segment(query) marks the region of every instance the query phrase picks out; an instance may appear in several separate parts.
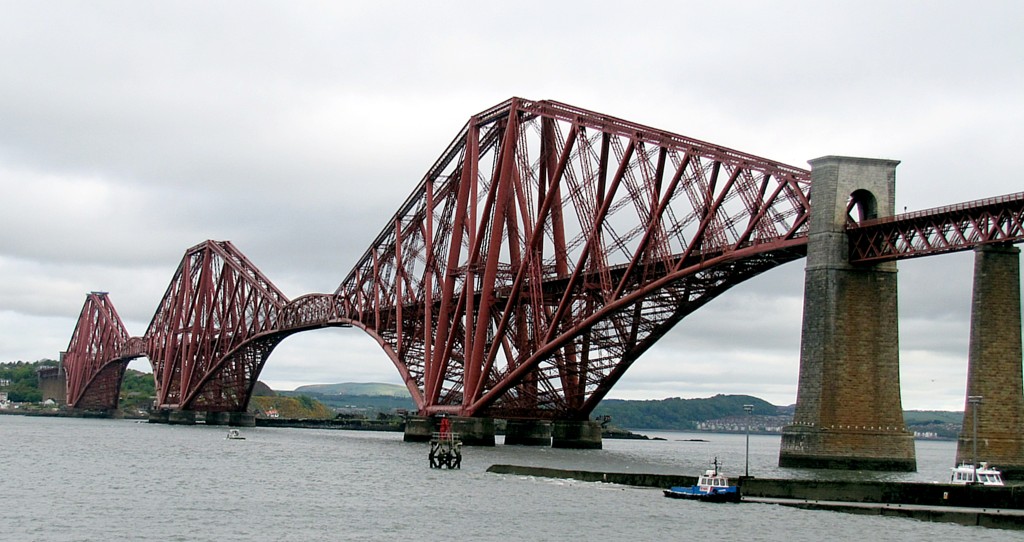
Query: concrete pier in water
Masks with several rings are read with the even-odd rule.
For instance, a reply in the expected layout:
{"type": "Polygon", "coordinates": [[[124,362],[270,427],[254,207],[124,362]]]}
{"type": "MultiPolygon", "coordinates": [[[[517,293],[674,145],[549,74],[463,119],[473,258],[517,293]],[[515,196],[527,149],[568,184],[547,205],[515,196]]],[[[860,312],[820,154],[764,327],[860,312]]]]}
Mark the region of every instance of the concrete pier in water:
{"type": "Polygon", "coordinates": [[[229,425],[230,419],[230,413],[226,412],[205,412],[205,425],[229,425]]]}
{"type": "MultiPolygon", "coordinates": [[[[495,433],[494,420],[490,418],[482,418],[449,416],[450,430],[459,435],[463,444],[471,446],[495,446],[495,433]]],[[[406,442],[429,442],[433,433],[438,432],[441,417],[408,416],[406,421],[403,439],[406,442]]]]}
{"type": "Polygon", "coordinates": [[[556,420],[552,426],[552,448],[584,449],[602,449],[602,430],[599,422],[591,421],[578,421],[556,420]]]}
{"type": "Polygon", "coordinates": [[[228,425],[234,427],[255,427],[256,423],[254,414],[247,412],[230,412],[228,418],[228,425]]]}
{"type": "Polygon", "coordinates": [[[168,412],[167,423],[171,425],[196,425],[196,411],[180,410],[173,410],[168,412]]]}
{"type": "Polygon", "coordinates": [[[552,422],[544,420],[507,420],[506,427],[504,444],[509,445],[540,446],[552,446],[552,422]]]}
{"type": "MultiPolygon", "coordinates": [[[[254,427],[256,423],[254,414],[247,412],[203,412],[201,418],[206,425],[228,425],[234,427],[254,427]]],[[[153,423],[160,423],[174,425],[196,425],[198,417],[196,411],[163,409],[150,412],[148,422],[153,423]]]]}

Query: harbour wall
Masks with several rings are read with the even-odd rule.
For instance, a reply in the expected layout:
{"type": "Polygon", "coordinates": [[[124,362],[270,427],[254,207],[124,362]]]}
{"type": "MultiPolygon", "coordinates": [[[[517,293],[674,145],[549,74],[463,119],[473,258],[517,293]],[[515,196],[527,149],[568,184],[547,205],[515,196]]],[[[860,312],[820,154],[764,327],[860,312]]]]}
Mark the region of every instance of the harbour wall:
{"type": "Polygon", "coordinates": [[[927,483],[857,481],[824,481],[746,478],[740,480],[742,495],[752,497],[759,497],[853,502],[860,503],[903,504],[930,506],[944,506],[980,508],[1024,509],[1024,486],[973,486],[927,483]]]}
{"type": "MultiPolygon", "coordinates": [[[[1024,529],[1024,486],[983,487],[944,484],[867,481],[826,481],[739,477],[738,482],[743,499],[807,508],[829,509],[855,513],[900,516],[929,521],[943,521],[969,525],[978,525],[1009,529],[1024,529]]],[[[492,465],[487,472],[499,474],[571,479],[583,481],[612,483],[640,487],[663,488],[695,485],[698,479],[694,476],[657,474],[600,472],[511,465],[492,465]]]]}

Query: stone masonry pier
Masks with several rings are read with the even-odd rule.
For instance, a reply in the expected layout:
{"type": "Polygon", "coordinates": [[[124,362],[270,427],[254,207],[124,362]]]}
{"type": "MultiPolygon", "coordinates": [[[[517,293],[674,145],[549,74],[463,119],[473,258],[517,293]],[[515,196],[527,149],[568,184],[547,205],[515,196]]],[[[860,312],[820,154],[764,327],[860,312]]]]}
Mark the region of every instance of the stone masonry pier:
{"type": "Polygon", "coordinates": [[[990,463],[1003,472],[1005,479],[1024,479],[1024,381],[1022,377],[1022,356],[1019,248],[1002,245],[984,245],[975,249],[975,268],[972,299],[971,330],[968,363],[967,396],[980,397],[980,406],[966,400],[962,434],[958,438],[957,463],[974,463],[974,418],[977,413],[977,459],[990,463]]]}
{"type": "Polygon", "coordinates": [[[804,307],[797,403],[793,424],[784,429],[778,465],[789,467],[916,471],[915,450],[911,433],[905,428],[900,393],[896,264],[891,262],[864,266],[850,265],[846,224],[851,200],[860,219],[892,215],[895,203],[895,161],[829,156],[810,161],[814,188],[805,277],[804,307]]]}

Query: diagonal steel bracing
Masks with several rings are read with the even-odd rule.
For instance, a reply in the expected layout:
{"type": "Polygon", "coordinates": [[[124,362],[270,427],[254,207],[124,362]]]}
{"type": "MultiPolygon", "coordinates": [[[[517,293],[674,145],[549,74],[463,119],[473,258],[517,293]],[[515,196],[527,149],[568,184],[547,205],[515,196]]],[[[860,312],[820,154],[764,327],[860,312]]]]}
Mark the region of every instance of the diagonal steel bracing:
{"type": "Polygon", "coordinates": [[[888,217],[866,220],[850,229],[850,261],[858,263],[869,263],[966,250],[978,245],[998,243],[1018,243],[1024,240],[1024,192],[888,217]]]}
{"type": "Polygon", "coordinates": [[[235,411],[244,409],[259,371],[270,352],[283,337],[270,333],[277,329],[277,317],[289,300],[267,279],[229,242],[208,241],[187,250],[145,334],[145,338],[157,385],[157,403],[163,407],[193,410],[235,411]]]}
{"type": "Polygon", "coordinates": [[[66,374],[67,390],[66,402],[70,407],[84,409],[117,409],[120,388],[124,373],[130,360],[142,355],[138,342],[131,340],[116,310],[110,302],[106,292],[92,292],[87,296],[71,339],[63,359],[63,366],[66,374]]]}
{"type": "MultiPolygon", "coordinates": [[[[161,408],[244,411],[257,378],[272,349],[289,334],[326,326],[354,326],[371,335],[395,365],[421,413],[584,420],[635,360],[679,321],[737,283],[805,255],[810,207],[809,171],[557,102],[513,98],[471,117],[332,294],[309,294],[290,301],[229,242],[208,241],[188,249],[143,338],[129,338],[105,295],[89,294],[67,354],[69,403],[113,406],[126,359],[146,354],[153,364],[161,408]]],[[[870,262],[966,248],[983,243],[1021,241],[1021,194],[878,220],[850,220],[851,261],[870,262]]],[[[861,201],[851,195],[851,213],[861,201]]]]}
{"type": "Polygon", "coordinates": [[[585,417],[635,359],[682,318],[735,283],[803,255],[808,214],[808,172],[713,145],[554,102],[513,99],[472,117],[335,292],[353,311],[349,314],[386,342],[423,396],[423,411],[556,418],[585,417]]]}

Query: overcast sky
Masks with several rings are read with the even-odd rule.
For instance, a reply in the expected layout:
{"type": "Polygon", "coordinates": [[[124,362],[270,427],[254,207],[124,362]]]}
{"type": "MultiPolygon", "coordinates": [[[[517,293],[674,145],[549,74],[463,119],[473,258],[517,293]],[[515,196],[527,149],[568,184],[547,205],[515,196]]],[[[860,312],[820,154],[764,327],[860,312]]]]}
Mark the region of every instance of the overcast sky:
{"type": "MultiPolygon", "coordinates": [[[[72,2],[0,1],[0,361],[51,359],[67,346],[87,291],[106,290],[132,335],[142,336],[185,250],[206,239],[231,240],[289,297],[332,291],[471,115],[513,96],[563,102],[802,167],[818,156],[842,155],[897,159],[897,209],[917,210],[1024,190],[1019,174],[1024,121],[1024,4],[1017,2],[806,1],[456,2],[72,2]]],[[[690,316],[628,371],[609,397],[654,399],[748,393],[782,405],[796,400],[804,261],[797,261],[749,281],[690,316]]],[[[964,400],[973,254],[963,253],[899,263],[902,389],[904,408],[961,410],[964,400]]],[[[372,340],[356,329],[328,329],[291,336],[272,354],[260,378],[278,390],[305,384],[353,381],[401,382],[393,366],[372,340]]],[[[145,358],[130,366],[149,371],[145,358]]]]}

